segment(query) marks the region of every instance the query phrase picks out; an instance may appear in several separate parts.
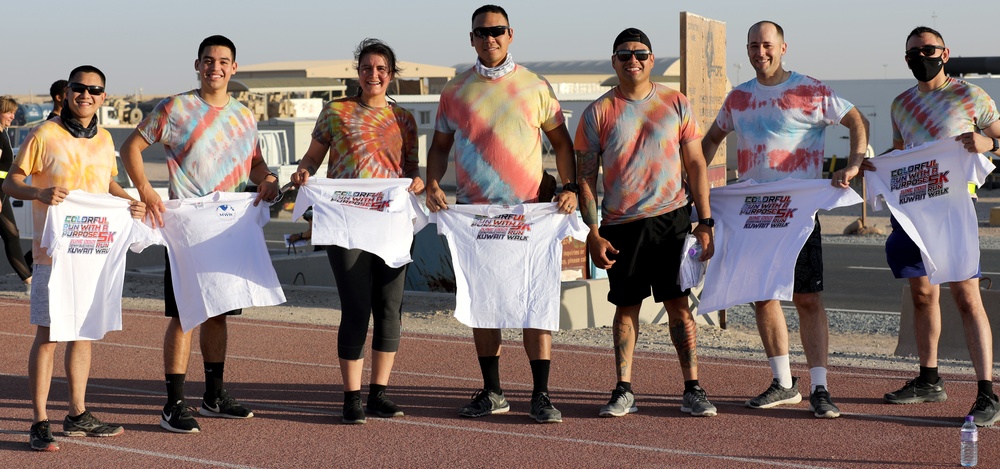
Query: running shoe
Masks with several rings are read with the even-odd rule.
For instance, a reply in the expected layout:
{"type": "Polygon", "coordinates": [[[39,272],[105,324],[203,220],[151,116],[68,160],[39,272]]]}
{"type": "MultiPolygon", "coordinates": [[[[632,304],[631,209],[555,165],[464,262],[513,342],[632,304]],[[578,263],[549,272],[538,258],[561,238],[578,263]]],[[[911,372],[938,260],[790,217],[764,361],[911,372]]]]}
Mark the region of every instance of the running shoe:
{"type": "Polygon", "coordinates": [[[908,404],[928,402],[943,402],[947,399],[947,395],[943,387],[944,381],[940,376],[935,383],[926,383],[918,377],[908,381],[900,390],[884,394],[884,397],[887,402],[894,404],[908,404]]]}
{"type": "Polygon", "coordinates": [[[200,427],[191,412],[193,408],[188,406],[183,400],[179,400],[174,403],[166,405],[162,412],[160,426],[169,431],[176,433],[200,433],[200,427]]]}
{"type": "Polygon", "coordinates": [[[366,407],[367,412],[371,413],[383,418],[387,418],[400,417],[404,416],[404,412],[392,401],[386,398],[384,391],[381,391],[374,395],[369,395],[366,407]]]}
{"type": "Polygon", "coordinates": [[[244,406],[229,395],[227,391],[223,389],[219,393],[217,399],[212,404],[204,399],[198,412],[204,416],[237,419],[253,418],[254,414],[250,409],[244,406]]]}
{"type": "Polygon", "coordinates": [[[824,386],[818,385],[809,398],[809,410],[813,412],[815,417],[820,418],[828,418],[830,419],[839,417],[841,414],[840,410],[832,401],[829,393],[824,386]]]}
{"type": "Polygon", "coordinates": [[[638,411],[635,400],[634,393],[621,386],[616,386],[612,393],[607,405],[601,407],[599,414],[602,417],[621,417],[630,413],[634,413],[638,411]]]}
{"type": "Polygon", "coordinates": [[[366,424],[366,419],[365,412],[361,404],[361,400],[360,396],[353,396],[345,400],[343,407],[342,423],[347,424],[366,424]]]}
{"type": "Polygon", "coordinates": [[[717,408],[707,399],[707,395],[704,389],[699,386],[695,386],[692,391],[686,391],[683,395],[682,402],[680,410],[695,416],[700,416],[711,417],[717,415],[717,408]]]}
{"type": "Polygon", "coordinates": [[[58,444],[51,433],[50,424],[49,420],[45,420],[34,423],[30,428],[29,435],[30,445],[33,450],[38,451],[54,452],[60,449],[58,444]]]}
{"type": "Polygon", "coordinates": [[[973,417],[973,421],[977,426],[986,427],[993,426],[1000,418],[1000,403],[996,394],[988,395],[979,393],[974,404],[969,413],[973,417]]]}
{"type": "Polygon", "coordinates": [[[796,404],[802,401],[802,397],[798,390],[798,378],[793,376],[791,388],[783,388],[777,378],[773,379],[771,386],[761,394],[754,398],[747,401],[746,406],[750,408],[761,409],[765,409],[787,404],[796,404]]]}
{"type": "Polygon", "coordinates": [[[470,403],[462,407],[459,411],[459,415],[463,417],[475,418],[493,414],[505,413],[509,411],[510,407],[502,392],[498,394],[485,389],[480,389],[474,395],[470,403]]]}
{"type": "Polygon", "coordinates": [[[63,422],[63,435],[69,437],[111,437],[121,435],[124,431],[123,426],[106,424],[98,419],[88,410],[73,420],[67,415],[63,422]]]}
{"type": "Polygon", "coordinates": [[[547,392],[538,392],[532,396],[529,416],[534,419],[539,423],[558,423],[562,422],[562,417],[561,412],[556,409],[551,403],[547,392]]]}

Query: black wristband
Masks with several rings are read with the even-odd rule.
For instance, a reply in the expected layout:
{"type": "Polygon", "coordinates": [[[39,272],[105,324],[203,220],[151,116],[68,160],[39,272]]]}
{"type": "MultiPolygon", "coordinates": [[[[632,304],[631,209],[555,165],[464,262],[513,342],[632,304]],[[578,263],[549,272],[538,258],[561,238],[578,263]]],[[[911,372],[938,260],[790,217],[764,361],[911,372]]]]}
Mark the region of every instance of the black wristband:
{"type": "Polygon", "coordinates": [[[575,194],[579,194],[580,190],[580,189],[579,185],[575,182],[571,182],[563,185],[562,191],[567,191],[571,192],[575,194]]]}
{"type": "Polygon", "coordinates": [[[990,151],[995,153],[996,152],[1000,149],[1000,141],[996,138],[992,138],[993,143],[993,147],[990,151]]]}
{"type": "Polygon", "coordinates": [[[712,218],[702,218],[698,220],[699,225],[703,225],[707,227],[711,228],[715,226],[715,220],[712,218]]]}

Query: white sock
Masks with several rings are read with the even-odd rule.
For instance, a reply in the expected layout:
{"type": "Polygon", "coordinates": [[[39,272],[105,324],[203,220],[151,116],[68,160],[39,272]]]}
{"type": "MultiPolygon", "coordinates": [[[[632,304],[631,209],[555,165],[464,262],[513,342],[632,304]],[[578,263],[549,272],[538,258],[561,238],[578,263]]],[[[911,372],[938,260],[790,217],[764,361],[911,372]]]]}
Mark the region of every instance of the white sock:
{"type": "Polygon", "coordinates": [[[810,393],[814,392],[817,386],[824,386],[828,391],[829,389],[827,382],[827,369],[824,367],[815,367],[809,369],[810,376],[811,380],[810,393]]]}
{"type": "Polygon", "coordinates": [[[779,380],[780,385],[785,388],[790,388],[792,385],[792,378],[790,368],[789,355],[783,355],[781,356],[769,357],[768,359],[772,372],[774,378],[779,380]]]}

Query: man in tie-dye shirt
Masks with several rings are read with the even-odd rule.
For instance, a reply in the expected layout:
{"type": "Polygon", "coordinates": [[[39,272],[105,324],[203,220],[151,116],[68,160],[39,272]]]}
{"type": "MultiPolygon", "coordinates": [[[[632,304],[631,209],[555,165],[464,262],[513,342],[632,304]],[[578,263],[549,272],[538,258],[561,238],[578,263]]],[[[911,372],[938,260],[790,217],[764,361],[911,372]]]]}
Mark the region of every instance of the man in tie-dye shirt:
{"type": "MultiPolygon", "coordinates": [[[[962,142],[970,153],[1000,153],[1000,117],[995,102],[978,86],[947,76],[943,68],[951,54],[939,32],[927,27],[918,27],[907,36],[905,60],[918,83],[895,98],[891,106],[894,149],[904,149],[941,139],[952,138],[962,142]]],[[[937,348],[941,327],[939,300],[940,287],[930,284],[919,249],[893,217],[893,230],[886,242],[887,261],[896,278],[908,278],[914,309],[915,332],[920,364],[919,375],[898,390],[884,395],[887,402],[900,404],[944,401],[947,397],[937,367],[937,348]]],[[[977,425],[988,426],[1000,419],[1000,402],[993,391],[992,376],[993,351],[991,325],[983,305],[977,276],[968,280],[950,283],[951,293],[960,311],[968,347],[978,380],[978,397],[969,413],[977,425]]]]}
{"type": "MultiPolygon", "coordinates": [[[[144,175],[141,152],[154,143],[161,142],[166,152],[169,175],[169,194],[171,198],[201,197],[216,191],[243,191],[249,180],[258,184],[258,195],[254,204],[273,199],[278,193],[277,176],[270,172],[261,155],[255,120],[251,112],[227,93],[228,82],[237,69],[235,45],[224,36],[211,36],[200,43],[195,65],[201,88],[163,100],[126,140],[121,150],[126,170],[134,182],[153,222],[161,227],[165,206],[144,175]]],[[[201,429],[184,402],[183,386],[189,359],[192,330],[185,333],[181,327],[168,264],[164,274],[165,314],[171,318],[164,339],[164,360],[167,402],[163,409],[160,426],[169,431],[179,433],[198,433],[201,429]]],[[[200,348],[205,362],[206,390],[199,412],[206,416],[229,418],[250,418],[253,413],[230,396],[223,386],[223,375],[227,344],[226,315],[241,314],[237,310],[208,319],[201,325],[200,348]]]]}
{"type": "MultiPolygon", "coordinates": [[[[753,25],[748,32],[747,53],[757,77],[734,88],[726,98],[717,118],[703,140],[704,155],[711,161],[727,133],[736,132],[739,179],[768,182],[786,178],[817,179],[822,177],[825,127],[839,123],[849,129],[851,154],[846,169],[835,172],[831,185],[846,189],[850,180],[859,173],[867,148],[867,121],[854,106],[818,80],[783,69],[782,58],[787,48],[781,26],[769,21],[762,21],[753,25]]],[[[823,290],[823,270],[820,226],[817,218],[814,230],[796,259],[793,300],[800,319],[800,334],[811,377],[810,408],[818,418],[836,418],[841,414],[830,398],[827,381],[828,319],[819,293],[823,290]]],[[[787,325],[779,300],[755,301],[756,322],[773,374],[772,386],[745,404],[751,408],[769,408],[784,404],[794,404],[803,400],[797,385],[798,379],[791,376],[787,325]]]]}
{"type": "Polygon", "coordinates": [[[688,99],[679,92],[649,81],[654,62],[651,42],[646,34],[636,28],[627,28],[614,39],[611,62],[620,83],[586,108],[578,125],[575,143],[581,185],[579,199],[584,222],[590,227],[587,244],[596,267],[607,269],[610,285],[608,300],[616,305],[613,338],[618,382],[607,405],[601,408],[599,416],[618,417],[637,411],[631,380],[635,344],[639,335],[638,319],[642,301],[652,293],[656,302],[662,302],[668,314],[671,339],[678,354],[685,385],[681,410],[696,416],[714,416],[718,411],[699,384],[696,350],[696,325],[688,304],[689,290],[681,290],[677,280],[685,237],[691,232],[690,207],[683,179],[684,170],[701,220],[694,233],[703,248],[700,261],[708,260],[712,255],[714,247],[709,191],[699,129],[688,99]],[[598,228],[596,196],[598,173],[602,167],[603,175],[602,227],[598,228]]]}
{"type": "MultiPolygon", "coordinates": [[[[477,63],[448,82],[441,95],[434,135],[428,154],[426,205],[432,211],[447,209],[446,197],[439,183],[447,168],[449,153],[454,146],[457,187],[457,202],[463,204],[518,204],[539,201],[539,190],[543,172],[541,131],[547,136],[556,154],[557,168],[565,189],[556,199],[562,212],[569,213],[576,209],[575,183],[571,182],[575,172],[572,143],[560,107],[548,82],[534,72],[514,63],[507,51],[514,35],[504,8],[494,5],[486,5],[473,12],[470,40],[478,55],[477,63]]],[[[461,416],[473,418],[508,411],[510,407],[503,395],[499,377],[500,329],[476,329],[473,333],[485,386],[475,394],[472,402],[459,410],[461,416]]],[[[530,361],[534,383],[530,416],[540,423],[561,422],[561,414],[550,402],[548,392],[551,345],[551,331],[537,329],[524,329],[524,346],[530,361]]]]}

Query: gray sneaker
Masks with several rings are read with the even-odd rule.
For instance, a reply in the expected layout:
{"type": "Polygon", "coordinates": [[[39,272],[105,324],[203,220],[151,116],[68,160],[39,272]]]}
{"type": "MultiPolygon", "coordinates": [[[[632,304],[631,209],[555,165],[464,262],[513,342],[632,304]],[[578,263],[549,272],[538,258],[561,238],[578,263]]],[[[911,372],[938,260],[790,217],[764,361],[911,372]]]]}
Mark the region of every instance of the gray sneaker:
{"type": "Polygon", "coordinates": [[[539,423],[558,423],[562,422],[562,417],[561,412],[556,409],[551,403],[547,392],[539,392],[532,395],[529,416],[534,419],[539,423]]]}
{"type": "Polygon", "coordinates": [[[502,393],[498,394],[484,389],[479,389],[474,395],[472,401],[459,410],[459,415],[463,417],[475,418],[493,414],[505,413],[510,410],[510,406],[502,393]]]}
{"type": "Polygon", "coordinates": [[[818,418],[838,418],[841,414],[840,409],[833,403],[828,392],[824,386],[818,385],[815,390],[811,393],[809,400],[809,407],[810,411],[814,412],[814,416],[818,418]]]}
{"type": "Polygon", "coordinates": [[[638,411],[635,401],[634,393],[626,390],[620,386],[616,386],[607,405],[601,407],[599,414],[602,417],[621,417],[630,413],[634,413],[638,411]]]}
{"type": "Polygon", "coordinates": [[[773,379],[770,387],[758,396],[745,402],[747,407],[757,409],[765,409],[774,407],[780,405],[801,403],[802,397],[798,390],[798,377],[792,377],[792,387],[788,388],[782,387],[778,379],[773,379]]]}
{"type": "Polygon", "coordinates": [[[1000,400],[996,394],[989,395],[978,393],[976,400],[968,415],[973,416],[973,421],[977,426],[984,427],[993,426],[1000,418],[1000,400]]]}
{"type": "Polygon", "coordinates": [[[707,398],[705,390],[699,386],[695,386],[693,390],[684,393],[680,410],[695,416],[700,416],[711,417],[717,415],[717,409],[707,398]]]}

